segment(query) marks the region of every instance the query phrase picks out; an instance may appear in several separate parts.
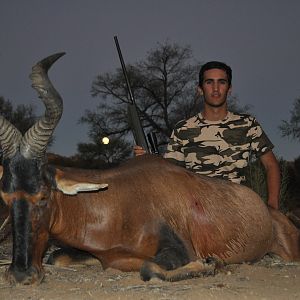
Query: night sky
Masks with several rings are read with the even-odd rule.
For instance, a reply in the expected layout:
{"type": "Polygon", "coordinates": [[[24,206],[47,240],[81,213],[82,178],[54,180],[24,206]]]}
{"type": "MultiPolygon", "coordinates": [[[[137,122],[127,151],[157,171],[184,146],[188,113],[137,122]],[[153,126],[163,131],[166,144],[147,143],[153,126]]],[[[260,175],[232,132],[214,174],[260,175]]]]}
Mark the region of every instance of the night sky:
{"type": "Polygon", "coordinates": [[[278,156],[290,160],[300,156],[300,143],[281,137],[278,127],[281,120],[289,120],[294,100],[300,96],[300,1],[247,0],[209,0],[205,1],[197,0],[132,0],[114,1],[88,0],[84,1],[72,0],[28,0],[24,1],[8,0],[0,0],[0,95],[16,104],[35,104],[38,114],[42,114],[44,109],[31,85],[28,75],[33,64],[40,59],[57,52],[64,51],[68,54],[60,59],[51,69],[49,76],[64,100],[64,114],[55,132],[56,141],[51,151],[64,155],[75,154],[77,142],[87,142],[87,127],[78,124],[78,119],[83,115],[85,110],[96,108],[98,98],[91,98],[90,91],[92,82],[97,74],[113,71],[120,66],[113,37],[117,34],[126,63],[134,63],[146,57],[147,52],[157,46],[157,42],[172,41],[184,46],[190,45],[196,60],[203,62],[210,60],[222,60],[233,68],[233,94],[239,98],[241,105],[252,105],[251,113],[256,117],[275,146],[274,152],[278,156]]]}

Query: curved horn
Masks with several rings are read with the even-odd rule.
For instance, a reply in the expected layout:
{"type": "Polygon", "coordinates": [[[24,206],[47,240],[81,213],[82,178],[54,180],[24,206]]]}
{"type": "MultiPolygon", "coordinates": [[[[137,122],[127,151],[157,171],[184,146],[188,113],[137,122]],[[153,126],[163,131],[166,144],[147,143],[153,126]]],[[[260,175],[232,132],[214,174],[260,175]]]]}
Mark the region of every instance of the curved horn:
{"type": "Polygon", "coordinates": [[[3,159],[6,158],[11,158],[15,154],[18,149],[20,140],[22,136],[18,129],[2,116],[0,116],[0,143],[3,153],[3,159]]]}
{"type": "Polygon", "coordinates": [[[63,109],[63,103],[59,94],[55,89],[49,79],[47,73],[48,71],[55,61],[65,54],[64,52],[52,55],[40,61],[32,68],[32,72],[29,77],[32,81],[32,86],[38,93],[46,108],[45,115],[36,122],[25,134],[21,141],[20,147],[20,151],[23,156],[27,158],[40,158],[44,156],[46,151],[47,146],[50,139],[57,124],[61,117],[63,109]]]}

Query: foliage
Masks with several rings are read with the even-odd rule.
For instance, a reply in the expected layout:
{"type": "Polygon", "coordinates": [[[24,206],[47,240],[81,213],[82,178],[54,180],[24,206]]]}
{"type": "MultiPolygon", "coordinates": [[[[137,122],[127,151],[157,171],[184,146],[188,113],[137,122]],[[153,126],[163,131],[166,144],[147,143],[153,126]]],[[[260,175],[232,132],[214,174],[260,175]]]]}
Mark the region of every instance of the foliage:
{"type": "MultiPolygon", "coordinates": [[[[246,179],[245,185],[249,187],[257,193],[263,199],[266,204],[268,197],[267,180],[265,170],[260,160],[257,159],[250,162],[247,168],[245,173],[246,179]]],[[[289,206],[288,202],[291,197],[292,190],[293,188],[290,183],[291,176],[288,168],[288,164],[289,163],[280,158],[279,163],[281,174],[280,199],[280,205],[279,209],[284,212],[288,211],[289,206]]]]}
{"type": "MultiPolygon", "coordinates": [[[[36,114],[35,113],[35,107],[32,105],[26,105],[20,104],[15,107],[12,104],[10,100],[6,100],[2,97],[0,95],[0,107],[1,115],[7,119],[11,123],[23,134],[36,122],[37,118],[36,114]]],[[[48,144],[48,148],[49,147],[53,144],[55,138],[52,136],[48,144]]]]}
{"type": "Polygon", "coordinates": [[[286,195],[285,199],[286,209],[290,211],[294,211],[295,209],[299,209],[300,205],[300,156],[291,162],[285,162],[285,168],[288,175],[288,179],[287,182],[288,186],[286,195]]]}
{"type": "Polygon", "coordinates": [[[282,120],[281,125],[280,124],[279,128],[282,134],[282,136],[292,137],[292,139],[300,141],[300,98],[299,98],[295,100],[293,104],[293,108],[290,112],[291,116],[289,121],[282,120]]]}
{"type": "MultiPolygon", "coordinates": [[[[203,105],[201,98],[196,95],[198,75],[200,67],[200,63],[193,58],[192,49],[188,46],[180,46],[175,43],[166,42],[162,44],[159,43],[155,49],[150,50],[144,60],[131,65],[127,65],[128,76],[134,97],[136,101],[143,126],[146,132],[155,132],[157,136],[159,145],[165,145],[168,141],[170,135],[175,125],[179,120],[186,119],[196,114],[202,109],[203,105]]],[[[122,138],[128,140],[129,135],[131,138],[130,128],[128,123],[127,108],[128,101],[126,84],[123,74],[122,69],[118,68],[114,73],[107,73],[98,75],[92,84],[92,88],[91,92],[93,97],[99,97],[99,103],[95,111],[86,111],[80,122],[88,124],[89,128],[89,136],[92,141],[96,141],[105,136],[116,139],[122,138]]],[[[229,107],[236,111],[247,111],[249,107],[239,107],[237,98],[233,96],[229,102],[229,107]]]]}
{"type": "Polygon", "coordinates": [[[78,158],[85,161],[89,166],[93,165],[96,168],[102,168],[104,164],[113,165],[117,164],[126,158],[130,155],[132,151],[129,146],[127,142],[121,139],[114,139],[110,140],[109,144],[105,145],[99,139],[94,141],[94,143],[82,143],[78,144],[78,158]]]}
{"type": "MultiPolygon", "coordinates": [[[[191,115],[195,107],[195,91],[197,72],[200,64],[193,62],[192,53],[190,47],[180,47],[179,45],[166,42],[165,44],[158,44],[157,48],[149,52],[144,60],[133,65],[127,65],[128,76],[131,84],[132,91],[136,100],[143,126],[147,131],[156,131],[159,135],[159,141],[165,144],[176,122],[191,115]]],[[[100,96],[100,102],[96,112],[87,111],[84,117],[80,121],[89,124],[90,128],[90,137],[105,135],[118,137],[126,137],[130,129],[127,116],[127,106],[128,102],[126,86],[122,70],[118,68],[115,73],[108,73],[97,76],[92,85],[92,96],[100,96]]]]}
{"type": "Polygon", "coordinates": [[[36,119],[36,117],[34,111],[34,107],[31,105],[24,105],[20,104],[15,109],[10,101],[11,100],[6,100],[2,97],[0,97],[0,107],[1,115],[7,119],[9,121],[23,134],[33,125],[36,119]]]}
{"type": "Polygon", "coordinates": [[[243,106],[242,107],[237,96],[230,96],[228,99],[227,103],[228,105],[228,110],[233,112],[240,113],[247,113],[251,110],[252,106],[247,104],[243,106]]]}

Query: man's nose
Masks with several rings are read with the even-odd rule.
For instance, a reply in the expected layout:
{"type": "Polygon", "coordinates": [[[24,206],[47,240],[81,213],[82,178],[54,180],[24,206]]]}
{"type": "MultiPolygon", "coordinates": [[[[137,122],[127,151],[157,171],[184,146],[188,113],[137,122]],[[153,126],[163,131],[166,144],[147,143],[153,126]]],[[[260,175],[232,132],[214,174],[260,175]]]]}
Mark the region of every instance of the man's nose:
{"type": "Polygon", "coordinates": [[[218,91],[219,87],[218,83],[215,82],[213,85],[213,89],[214,91],[218,91]]]}

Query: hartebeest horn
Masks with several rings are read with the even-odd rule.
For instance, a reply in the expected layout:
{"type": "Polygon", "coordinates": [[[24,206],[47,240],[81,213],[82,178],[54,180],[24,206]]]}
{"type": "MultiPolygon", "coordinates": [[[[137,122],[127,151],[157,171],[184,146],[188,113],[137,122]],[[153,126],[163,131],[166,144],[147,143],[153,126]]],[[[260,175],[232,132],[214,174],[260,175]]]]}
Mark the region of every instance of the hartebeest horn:
{"type": "Polygon", "coordinates": [[[11,158],[15,154],[18,149],[20,140],[22,136],[18,129],[2,116],[0,116],[0,144],[2,149],[3,155],[3,159],[7,158],[11,158]]]}
{"type": "Polygon", "coordinates": [[[48,143],[58,122],[61,117],[63,109],[63,103],[59,94],[55,89],[49,79],[47,72],[55,61],[66,53],[57,53],[46,58],[37,63],[32,69],[32,73],[30,75],[32,82],[32,86],[38,93],[46,108],[45,115],[36,122],[25,134],[20,143],[20,151],[23,156],[27,158],[42,158],[45,154],[48,143]]]}

